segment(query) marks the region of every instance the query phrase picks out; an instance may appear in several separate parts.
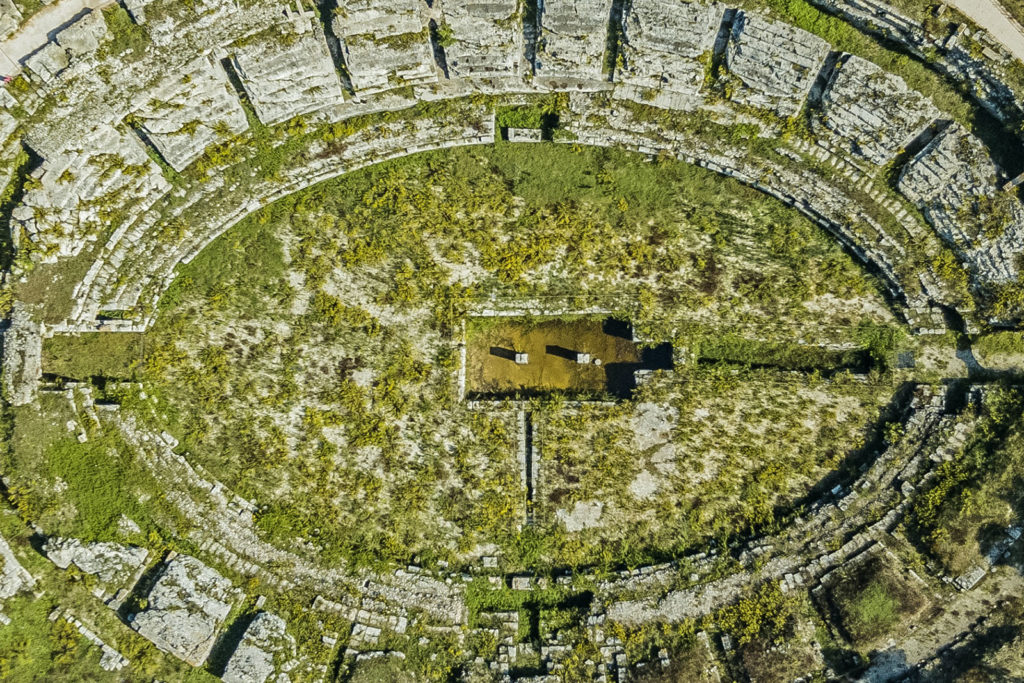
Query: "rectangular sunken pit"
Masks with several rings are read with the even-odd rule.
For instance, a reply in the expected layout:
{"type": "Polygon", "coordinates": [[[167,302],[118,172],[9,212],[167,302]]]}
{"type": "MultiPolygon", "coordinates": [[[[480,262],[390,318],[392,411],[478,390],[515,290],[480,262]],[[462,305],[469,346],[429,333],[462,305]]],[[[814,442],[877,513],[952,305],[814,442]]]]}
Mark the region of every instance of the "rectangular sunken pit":
{"type": "Polygon", "coordinates": [[[518,397],[522,398],[556,392],[583,398],[628,398],[637,386],[637,372],[672,368],[672,345],[667,343],[649,347],[634,339],[632,327],[628,322],[612,318],[591,316],[575,318],[481,317],[470,319],[466,337],[466,396],[476,400],[498,400],[518,397]]]}

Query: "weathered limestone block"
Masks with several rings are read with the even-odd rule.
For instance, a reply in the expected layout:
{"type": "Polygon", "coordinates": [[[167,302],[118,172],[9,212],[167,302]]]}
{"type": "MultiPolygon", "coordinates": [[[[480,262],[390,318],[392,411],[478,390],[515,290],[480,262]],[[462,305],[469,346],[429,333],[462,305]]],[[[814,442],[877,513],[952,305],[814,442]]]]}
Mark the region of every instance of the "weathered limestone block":
{"type": "Polygon", "coordinates": [[[365,95],[403,86],[436,82],[438,78],[426,23],[420,15],[420,4],[415,0],[339,0],[332,26],[334,34],[341,40],[344,59],[353,87],[358,94],[365,95]]]}
{"type": "MultiPolygon", "coordinates": [[[[4,142],[18,129],[18,121],[15,117],[5,110],[0,110],[0,143],[4,142]]],[[[5,185],[7,179],[5,178],[5,185]]]]}
{"type": "Polygon", "coordinates": [[[21,591],[33,587],[35,583],[34,577],[20,565],[4,537],[0,537],[0,601],[6,600],[21,591]]]}
{"type": "Polygon", "coordinates": [[[3,335],[3,387],[7,399],[15,406],[25,405],[32,402],[36,395],[41,372],[42,326],[35,321],[21,302],[15,302],[9,324],[3,335]]]}
{"type": "Polygon", "coordinates": [[[106,34],[107,28],[101,11],[91,11],[55,35],[54,42],[50,42],[38,50],[24,62],[27,69],[45,83],[51,81],[71,65],[73,59],[90,54],[95,51],[106,34]]]}
{"type": "Polygon", "coordinates": [[[934,139],[908,163],[901,174],[898,184],[899,191],[921,209],[928,221],[942,238],[953,246],[980,282],[1006,282],[1019,276],[1019,255],[1024,252],[1024,209],[1014,195],[999,189],[997,171],[984,144],[961,126],[954,123],[934,139]]]}
{"type": "Polygon", "coordinates": [[[79,56],[93,53],[99,46],[100,42],[106,34],[107,28],[102,12],[97,10],[88,13],[68,27],[57,33],[55,37],[56,42],[72,56],[79,56]]]}
{"type": "Polygon", "coordinates": [[[233,47],[233,64],[260,120],[267,124],[273,124],[342,102],[343,98],[339,77],[318,21],[312,12],[293,13],[281,23],[255,36],[248,37],[233,47]]]}
{"type": "Polygon", "coordinates": [[[53,79],[70,65],[70,61],[67,51],[55,43],[50,42],[25,60],[24,65],[29,71],[45,83],[53,79]]]}
{"type": "Polygon", "coordinates": [[[161,649],[176,656],[194,666],[201,666],[207,659],[213,647],[217,631],[230,612],[234,594],[231,582],[195,558],[187,556],[176,556],[165,565],[147,599],[147,607],[132,617],[130,626],[161,649]]]}
{"type": "Polygon", "coordinates": [[[16,32],[22,21],[22,14],[12,0],[0,0],[0,39],[5,39],[16,32]]]}
{"type": "Polygon", "coordinates": [[[676,95],[691,96],[697,94],[704,82],[706,64],[710,64],[711,53],[724,12],[724,6],[718,3],[704,4],[662,0],[637,0],[627,6],[623,13],[621,47],[622,63],[616,71],[615,80],[633,93],[639,89],[640,97],[656,103],[657,95],[662,92],[676,95]]]}
{"type": "Polygon", "coordinates": [[[245,131],[248,127],[245,111],[230,85],[223,69],[203,57],[194,63],[182,74],[177,74],[167,80],[157,89],[147,94],[148,100],[134,115],[146,136],[175,170],[181,171],[201,155],[208,145],[245,131]]]}
{"type": "Polygon", "coordinates": [[[136,137],[104,124],[93,129],[89,135],[67,144],[60,142],[60,131],[53,131],[57,139],[44,138],[45,131],[38,131],[28,137],[27,144],[45,159],[33,185],[25,194],[21,203],[12,213],[12,227],[21,229],[37,250],[32,256],[44,262],[54,262],[60,257],[75,256],[114,220],[136,211],[143,211],[168,190],[169,185],[136,137]]]}
{"type": "Polygon", "coordinates": [[[457,78],[484,78],[520,75],[522,71],[523,51],[523,34],[517,0],[491,0],[487,2],[450,2],[443,5],[444,24],[451,33],[452,44],[444,49],[450,76],[457,78]]]}
{"type": "Polygon", "coordinates": [[[822,96],[821,115],[816,119],[839,138],[847,150],[878,165],[884,165],[899,153],[903,147],[923,132],[941,114],[930,101],[919,93],[910,89],[900,77],[887,73],[875,64],[855,56],[849,55],[838,63],[822,96]]]}
{"type": "Polygon", "coordinates": [[[742,84],[732,96],[735,101],[751,106],[774,109],[782,116],[793,116],[799,111],[821,69],[830,49],[829,44],[821,38],[785,23],[768,21],[757,15],[742,11],[737,13],[726,52],[726,60],[729,72],[741,80],[742,84]]]}
{"type": "Polygon", "coordinates": [[[284,620],[277,616],[266,612],[260,612],[246,630],[240,643],[228,662],[222,678],[227,683],[263,683],[272,677],[279,666],[275,666],[275,655],[285,666],[294,659],[296,644],[294,638],[286,633],[284,620]]]}
{"type": "Polygon", "coordinates": [[[52,562],[63,570],[73,564],[84,572],[95,575],[105,584],[118,585],[126,583],[145,562],[149,552],[144,548],[108,542],[83,543],[80,539],[55,537],[48,539],[42,550],[52,562]]]}
{"type": "Polygon", "coordinates": [[[545,79],[603,80],[604,57],[611,9],[611,0],[547,0],[539,14],[540,33],[535,59],[535,76],[545,79]]]}

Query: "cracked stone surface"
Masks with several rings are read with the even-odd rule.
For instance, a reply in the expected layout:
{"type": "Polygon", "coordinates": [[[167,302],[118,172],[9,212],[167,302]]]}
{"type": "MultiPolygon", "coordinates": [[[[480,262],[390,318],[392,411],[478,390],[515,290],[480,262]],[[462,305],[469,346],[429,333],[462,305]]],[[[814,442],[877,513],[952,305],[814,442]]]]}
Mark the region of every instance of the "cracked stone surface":
{"type": "Polygon", "coordinates": [[[193,0],[187,4],[176,0],[124,0],[122,4],[137,23],[144,26],[156,45],[173,45],[180,40],[182,33],[192,30],[209,30],[221,25],[229,25],[233,17],[240,10],[235,0],[193,0]]]}
{"type": "Polygon", "coordinates": [[[13,406],[21,406],[33,402],[38,389],[38,382],[42,374],[42,347],[41,326],[34,320],[30,311],[20,302],[15,302],[7,329],[3,332],[3,365],[2,370],[4,393],[13,406]]]}
{"type": "Polygon", "coordinates": [[[159,87],[153,90],[143,106],[135,112],[135,116],[145,135],[174,169],[180,171],[198,158],[210,144],[240,133],[248,129],[248,122],[240,102],[233,91],[222,68],[204,58],[196,61],[184,73],[171,76],[159,87]]]}
{"type": "Polygon", "coordinates": [[[207,659],[214,645],[217,632],[230,612],[235,590],[230,581],[195,558],[187,556],[176,556],[161,569],[159,576],[148,596],[145,609],[132,617],[131,626],[160,649],[176,656],[194,666],[201,666],[207,659]]]}
{"type": "Polygon", "coordinates": [[[292,14],[278,25],[256,36],[244,39],[233,47],[233,64],[260,121],[268,125],[282,122],[297,116],[340,103],[343,99],[340,80],[318,21],[310,11],[299,14],[292,14]]]}
{"type": "Polygon", "coordinates": [[[611,7],[611,0],[550,0],[543,4],[543,11],[539,13],[540,36],[535,58],[535,72],[537,77],[548,79],[572,79],[599,80],[603,78],[604,57],[611,7]]]}
{"type": "Polygon", "coordinates": [[[838,64],[822,96],[821,115],[814,119],[834,134],[845,150],[878,165],[886,164],[940,116],[938,109],[924,96],[908,87],[902,78],[885,72],[875,64],[850,54],[838,64]]]}
{"type": "Polygon", "coordinates": [[[341,42],[344,60],[353,87],[358,94],[366,95],[401,86],[437,82],[438,74],[434,61],[426,23],[420,13],[420,5],[414,0],[339,0],[337,10],[332,21],[332,30],[341,42]]]}
{"type": "Polygon", "coordinates": [[[59,130],[54,131],[55,139],[32,134],[26,143],[45,160],[36,175],[38,183],[26,192],[22,202],[13,212],[12,221],[39,250],[32,257],[45,262],[55,262],[57,258],[76,255],[110,223],[110,217],[120,210],[136,209],[142,210],[167,191],[169,185],[138,139],[105,123],[94,128],[88,137],[75,141],[61,142],[59,130]]]}
{"type": "Polygon", "coordinates": [[[517,0],[492,0],[488,2],[453,2],[443,4],[443,20],[451,31],[454,42],[445,49],[449,72],[452,77],[471,78],[484,78],[520,75],[522,71],[523,51],[523,34],[517,0]]]}
{"type": "Polygon", "coordinates": [[[829,44],[819,37],[785,23],[769,21],[755,14],[743,11],[737,13],[726,52],[728,71],[742,80],[742,85],[733,95],[733,100],[754,107],[773,109],[781,116],[793,116],[800,110],[830,50],[829,44]]]}
{"type": "Polygon", "coordinates": [[[84,543],[78,538],[50,538],[43,547],[43,551],[52,562],[62,569],[66,569],[73,564],[82,571],[94,575],[106,584],[118,584],[126,582],[145,562],[149,552],[144,548],[109,542],[84,543]]]}
{"type": "Polygon", "coordinates": [[[696,95],[704,83],[705,65],[702,59],[709,63],[712,49],[724,14],[724,6],[718,3],[705,4],[693,3],[680,4],[663,0],[636,0],[624,9],[621,49],[622,65],[616,70],[615,81],[631,88],[655,92],[639,96],[641,100],[649,98],[657,105],[658,99],[651,96],[658,92],[679,96],[696,95]]]}
{"type": "Polygon", "coordinates": [[[898,183],[899,191],[921,209],[928,221],[942,238],[953,246],[981,281],[1004,282],[1016,278],[1019,270],[1019,256],[1024,250],[1024,208],[1012,195],[999,189],[997,171],[984,144],[959,124],[954,123],[934,139],[910,161],[901,174],[898,183]]]}
{"type": "MultiPolygon", "coordinates": [[[[294,638],[285,632],[286,622],[278,616],[265,612],[260,612],[246,630],[240,643],[228,662],[222,678],[227,683],[263,683],[275,675],[275,654],[280,659],[290,660],[294,655],[296,644],[294,638]]],[[[274,680],[281,681],[289,680],[286,673],[274,680]]]]}
{"type": "Polygon", "coordinates": [[[0,537],[0,601],[6,600],[21,591],[31,588],[35,583],[35,579],[20,565],[4,537],[0,537]]]}

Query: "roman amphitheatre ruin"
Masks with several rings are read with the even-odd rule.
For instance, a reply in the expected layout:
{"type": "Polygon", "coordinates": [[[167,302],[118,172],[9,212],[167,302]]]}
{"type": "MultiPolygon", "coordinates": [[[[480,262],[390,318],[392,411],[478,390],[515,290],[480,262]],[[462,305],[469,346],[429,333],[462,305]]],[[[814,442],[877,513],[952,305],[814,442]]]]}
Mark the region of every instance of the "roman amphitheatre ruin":
{"type": "Polygon", "coordinates": [[[0,56],[2,397],[0,401],[0,679],[16,681],[766,681],[1012,681],[1024,678],[1024,207],[1024,9],[1019,2],[920,0],[0,0],[0,56]]]}

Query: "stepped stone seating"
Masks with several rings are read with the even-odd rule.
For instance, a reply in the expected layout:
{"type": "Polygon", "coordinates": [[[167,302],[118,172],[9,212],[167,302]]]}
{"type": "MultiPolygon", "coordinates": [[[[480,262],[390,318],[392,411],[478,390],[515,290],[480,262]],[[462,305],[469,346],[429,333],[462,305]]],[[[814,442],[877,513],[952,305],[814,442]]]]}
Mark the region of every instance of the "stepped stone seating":
{"type": "Polygon", "coordinates": [[[464,2],[457,0],[443,5],[443,21],[451,30],[454,43],[445,49],[450,76],[460,78],[488,78],[521,75],[523,56],[523,33],[517,0],[491,0],[487,2],[464,2]]]}
{"type": "Polygon", "coordinates": [[[554,80],[566,79],[603,80],[603,65],[612,0],[547,0],[539,14],[540,36],[535,58],[535,74],[538,78],[554,80]]]}
{"type": "Polygon", "coordinates": [[[855,56],[848,56],[838,64],[823,94],[820,116],[815,117],[816,129],[823,127],[839,138],[844,149],[877,165],[883,165],[889,161],[939,117],[940,113],[925,96],[910,89],[900,77],[885,72],[875,64],[855,56]]]}
{"type": "Polygon", "coordinates": [[[983,143],[955,122],[929,143],[904,169],[898,182],[899,191],[921,209],[926,219],[943,239],[954,246],[980,281],[1005,282],[1018,277],[1019,266],[1015,262],[1024,249],[1024,209],[1015,195],[999,190],[997,172],[983,143]]]}
{"type": "Polygon", "coordinates": [[[57,258],[78,255],[88,241],[95,239],[120,212],[142,211],[167,191],[169,185],[138,139],[107,124],[93,128],[90,134],[74,142],[61,143],[51,139],[30,136],[27,144],[45,160],[35,175],[37,182],[25,194],[21,203],[12,213],[13,227],[21,229],[38,250],[36,258],[46,262],[55,262],[57,258]]]}
{"type": "Polygon", "coordinates": [[[438,77],[426,24],[420,13],[422,5],[416,0],[340,0],[332,24],[333,32],[342,42],[344,60],[353,87],[357,94],[367,95],[398,87],[436,82],[438,77]]]}
{"type": "Polygon", "coordinates": [[[236,43],[233,48],[233,65],[259,119],[268,125],[277,123],[342,102],[343,98],[340,81],[317,18],[312,12],[289,13],[284,21],[255,36],[248,37],[236,43]]]}
{"type": "Polygon", "coordinates": [[[134,115],[148,139],[175,170],[181,171],[201,155],[207,146],[224,138],[241,133],[248,128],[248,122],[240,102],[232,89],[222,68],[203,58],[193,63],[184,74],[176,74],[151,93],[152,97],[134,115]]]}
{"type": "Polygon", "coordinates": [[[625,8],[622,25],[623,29],[621,45],[622,64],[616,71],[617,93],[625,92],[630,99],[648,100],[658,105],[659,95],[683,97],[696,95],[703,85],[705,74],[705,66],[700,59],[703,55],[710,64],[710,56],[724,13],[724,6],[720,4],[681,3],[669,0],[637,0],[625,8]]]}
{"type": "Polygon", "coordinates": [[[195,0],[185,3],[180,0],[123,0],[122,4],[136,23],[144,26],[155,44],[163,46],[179,43],[183,30],[204,31],[216,26],[231,25],[232,16],[240,10],[236,0],[195,0]]]}
{"type": "Polygon", "coordinates": [[[727,69],[742,81],[742,87],[738,88],[732,98],[736,102],[755,107],[773,109],[781,116],[792,116],[799,112],[824,63],[830,49],[829,44],[821,38],[785,23],[769,21],[751,13],[743,11],[737,13],[726,52],[727,69]]]}

